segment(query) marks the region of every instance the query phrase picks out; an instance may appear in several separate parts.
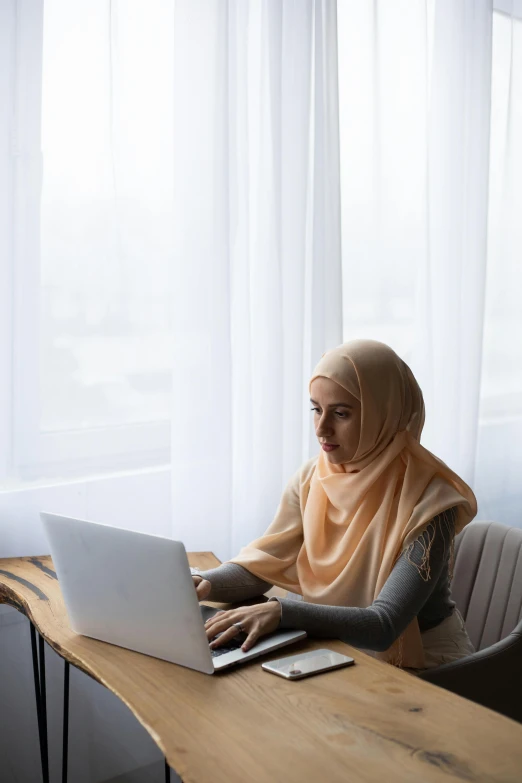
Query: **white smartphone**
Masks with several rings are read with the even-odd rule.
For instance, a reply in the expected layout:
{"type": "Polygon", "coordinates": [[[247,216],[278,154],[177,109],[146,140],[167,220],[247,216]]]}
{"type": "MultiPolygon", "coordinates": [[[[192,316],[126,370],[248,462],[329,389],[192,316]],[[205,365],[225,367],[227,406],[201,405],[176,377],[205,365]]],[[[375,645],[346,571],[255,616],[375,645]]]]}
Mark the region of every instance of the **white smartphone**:
{"type": "Polygon", "coordinates": [[[263,669],[267,671],[292,680],[299,679],[330,670],[355,664],[354,658],[326,649],[320,649],[308,652],[282,658],[267,662],[261,664],[263,669]]]}

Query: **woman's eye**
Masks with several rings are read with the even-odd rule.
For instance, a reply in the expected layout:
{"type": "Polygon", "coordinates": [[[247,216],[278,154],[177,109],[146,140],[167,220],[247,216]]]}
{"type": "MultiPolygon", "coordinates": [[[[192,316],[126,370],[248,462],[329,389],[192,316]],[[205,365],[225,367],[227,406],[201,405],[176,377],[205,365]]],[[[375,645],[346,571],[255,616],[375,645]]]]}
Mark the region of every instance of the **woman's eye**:
{"type": "MultiPolygon", "coordinates": [[[[338,417],[343,419],[348,417],[349,414],[343,411],[335,411],[335,413],[338,417]]],[[[320,415],[321,411],[318,407],[312,407],[310,410],[320,415]]]]}

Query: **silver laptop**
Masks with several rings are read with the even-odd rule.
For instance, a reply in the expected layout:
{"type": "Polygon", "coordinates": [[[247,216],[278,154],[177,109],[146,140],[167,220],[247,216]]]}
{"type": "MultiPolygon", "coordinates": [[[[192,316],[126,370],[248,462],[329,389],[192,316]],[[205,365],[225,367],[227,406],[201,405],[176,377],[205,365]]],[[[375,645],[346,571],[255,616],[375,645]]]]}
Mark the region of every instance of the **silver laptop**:
{"type": "Polygon", "coordinates": [[[209,674],[249,660],[307,637],[305,631],[279,631],[264,637],[245,654],[240,648],[241,638],[223,648],[210,649],[204,628],[204,621],[218,610],[198,603],[184,545],[178,541],[68,517],[42,512],[40,516],[45,529],[72,630],[78,633],[156,657],[209,674]]]}

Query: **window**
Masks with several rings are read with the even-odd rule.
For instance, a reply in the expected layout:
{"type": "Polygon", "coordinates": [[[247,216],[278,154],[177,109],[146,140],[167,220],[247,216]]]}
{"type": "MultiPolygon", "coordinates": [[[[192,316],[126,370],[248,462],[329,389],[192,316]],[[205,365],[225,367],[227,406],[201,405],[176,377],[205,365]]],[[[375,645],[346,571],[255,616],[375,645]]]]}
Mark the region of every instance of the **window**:
{"type": "Polygon", "coordinates": [[[18,293],[22,327],[17,333],[17,422],[18,466],[26,476],[125,468],[169,461],[172,344],[169,291],[172,283],[173,145],[173,74],[174,10],[171,0],[117,2],[46,0],[44,12],[41,142],[43,152],[40,253],[19,259],[18,293]]]}

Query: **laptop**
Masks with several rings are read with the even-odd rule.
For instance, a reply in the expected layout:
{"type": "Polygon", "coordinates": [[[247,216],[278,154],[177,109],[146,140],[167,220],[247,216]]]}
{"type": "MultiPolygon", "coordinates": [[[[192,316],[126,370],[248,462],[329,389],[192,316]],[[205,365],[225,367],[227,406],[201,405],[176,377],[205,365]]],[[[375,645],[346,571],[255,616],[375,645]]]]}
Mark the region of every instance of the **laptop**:
{"type": "Polygon", "coordinates": [[[60,584],[71,628],[75,632],[209,674],[237,665],[305,638],[305,631],[279,631],[263,637],[246,653],[240,649],[245,637],[241,635],[225,646],[210,650],[203,623],[219,610],[199,603],[183,543],[166,538],[45,512],[40,515],[47,536],[53,561],[60,584]]]}

